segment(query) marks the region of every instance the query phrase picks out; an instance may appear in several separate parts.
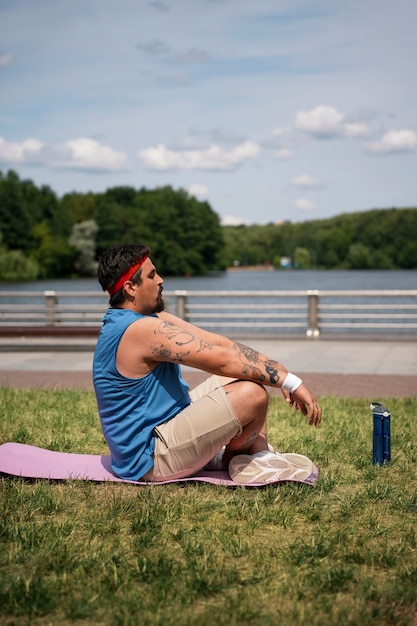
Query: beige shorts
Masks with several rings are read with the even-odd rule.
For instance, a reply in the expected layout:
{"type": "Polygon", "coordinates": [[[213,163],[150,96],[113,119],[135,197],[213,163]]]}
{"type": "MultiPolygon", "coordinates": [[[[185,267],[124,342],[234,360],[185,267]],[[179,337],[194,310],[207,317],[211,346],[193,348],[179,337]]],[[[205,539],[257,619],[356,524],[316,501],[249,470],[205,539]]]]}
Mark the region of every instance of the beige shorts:
{"type": "Polygon", "coordinates": [[[190,392],[191,404],[172,419],[154,429],[155,436],[154,467],[143,478],[147,480],[156,481],[186,477],[191,475],[206,465],[221,449],[242,432],[242,427],[229,402],[223,385],[232,379],[223,379],[218,376],[212,376],[190,392]]]}

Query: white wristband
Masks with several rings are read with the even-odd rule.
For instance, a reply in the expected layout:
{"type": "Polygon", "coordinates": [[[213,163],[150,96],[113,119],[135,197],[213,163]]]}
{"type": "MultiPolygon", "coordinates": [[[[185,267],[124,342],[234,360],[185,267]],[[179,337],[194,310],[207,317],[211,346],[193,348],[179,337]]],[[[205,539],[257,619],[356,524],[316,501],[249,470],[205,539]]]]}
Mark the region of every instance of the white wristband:
{"type": "Polygon", "coordinates": [[[282,389],[290,391],[290,393],[293,393],[302,383],[302,379],[301,379],[297,376],[289,372],[288,372],[286,377],[282,385],[281,386],[282,389]]]}

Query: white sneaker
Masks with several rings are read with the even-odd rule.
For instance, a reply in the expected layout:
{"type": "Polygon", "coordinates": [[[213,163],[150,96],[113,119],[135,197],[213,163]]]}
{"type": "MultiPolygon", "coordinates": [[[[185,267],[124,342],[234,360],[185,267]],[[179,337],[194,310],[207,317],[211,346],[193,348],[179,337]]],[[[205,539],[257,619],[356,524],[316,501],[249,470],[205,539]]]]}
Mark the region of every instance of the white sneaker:
{"type": "Polygon", "coordinates": [[[260,483],[265,484],[282,480],[294,480],[303,481],[314,472],[314,465],[312,461],[305,456],[293,453],[283,454],[265,450],[252,455],[243,454],[234,456],[229,463],[229,473],[231,478],[236,482],[242,484],[260,483]]]}
{"type": "Polygon", "coordinates": [[[224,466],[222,461],[225,449],[225,447],[224,447],[201,469],[208,471],[225,471],[227,468],[224,466]]]}
{"type": "MultiPolygon", "coordinates": [[[[223,457],[226,447],[227,446],[223,446],[223,447],[202,469],[206,471],[226,471],[227,469],[223,463],[223,457]]],[[[274,448],[268,443],[268,449],[272,452],[274,452],[274,448]]]]}

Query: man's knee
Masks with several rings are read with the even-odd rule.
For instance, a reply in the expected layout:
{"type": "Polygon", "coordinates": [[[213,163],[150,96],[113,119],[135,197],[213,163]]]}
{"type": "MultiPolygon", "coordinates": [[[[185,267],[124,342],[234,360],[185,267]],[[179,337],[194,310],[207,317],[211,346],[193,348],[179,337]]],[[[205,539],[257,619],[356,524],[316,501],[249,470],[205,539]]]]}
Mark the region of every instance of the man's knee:
{"type": "Polygon", "coordinates": [[[253,394],[260,398],[263,398],[268,395],[265,387],[260,383],[259,383],[251,381],[242,380],[244,381],[240,381],[244,387],[246,392],[250,393],[248,394],[253,394]]]}
{"type": "Polygon", "coordinates": [[[244,392],[246,396],[256,403],[264,404],[268,405],[268,399],[269,397],[267,391],[263,385],[261,384],[250,381],[242,381],[245,386],[244,392]]]}
{"type": "Polygon", "coordinates": [[[265,388],[260,384],[249,381],[244,381],[240,380],[226,385],[225,390],[234,409],[238,418],[242,421],[241,417],[245,416],[244,421],[250,416],[254,417],[262,414],[267,411],[268,403],[268,394],[265,388]]]}

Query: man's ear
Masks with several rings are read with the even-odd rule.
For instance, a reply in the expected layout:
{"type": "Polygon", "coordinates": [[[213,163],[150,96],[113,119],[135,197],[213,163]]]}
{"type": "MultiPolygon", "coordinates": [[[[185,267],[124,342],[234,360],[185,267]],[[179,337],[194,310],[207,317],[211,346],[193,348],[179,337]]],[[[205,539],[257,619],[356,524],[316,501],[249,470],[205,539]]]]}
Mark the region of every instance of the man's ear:
{"type": "Polygon", "coordinates": [[[123,288],[126,295],[129,299],[133,299],[135,296],[135,287],[134,283],[130,280],[129,280],[124,283],[123,288]]]}

